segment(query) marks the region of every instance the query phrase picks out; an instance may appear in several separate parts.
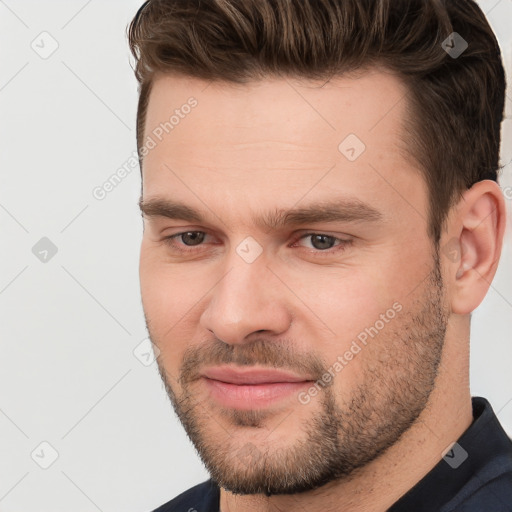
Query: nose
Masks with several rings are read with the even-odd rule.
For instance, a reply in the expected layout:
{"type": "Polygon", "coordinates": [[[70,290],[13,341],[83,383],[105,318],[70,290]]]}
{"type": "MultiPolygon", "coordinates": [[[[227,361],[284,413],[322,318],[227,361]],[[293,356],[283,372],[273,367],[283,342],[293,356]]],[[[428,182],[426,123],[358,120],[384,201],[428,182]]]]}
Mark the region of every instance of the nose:
{"type": "Polygon", "coordinates": [[[268,267],[265,259],[261,257],[251,263],[246,263],[235,253],[230,269],[212,290],[210,299],[200,318],[201,325],[214,333],[216,337],[225,343],[233,345],[248,343],[250,335],[259,332],[275,335],[283,334],[289,327],[292,321],[292,317],[287,299],[286,288],[268,267]]]}

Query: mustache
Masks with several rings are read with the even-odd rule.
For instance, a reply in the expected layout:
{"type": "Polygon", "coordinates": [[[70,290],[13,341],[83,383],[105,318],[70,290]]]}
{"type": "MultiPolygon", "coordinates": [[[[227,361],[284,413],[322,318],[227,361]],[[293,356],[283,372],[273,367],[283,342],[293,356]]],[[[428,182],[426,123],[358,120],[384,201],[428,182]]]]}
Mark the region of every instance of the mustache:
{"type": "Polygon", "coordinates": [[[225,343],[218,339],[192,346],[188,347],[185,351],[178,381],[182,385],[190,383],[200,378],[202,369],[209,366],[229,365],[244,366],[254,366],[258,365],[296,372],[296,373],[315,376],[315,380],[321,378],[326,372],[327,366],[320,355],[311,352],[305,353],[298,352],[294,344],[286,342],[260,339],[242,344],[233,345],[225,343]]]}

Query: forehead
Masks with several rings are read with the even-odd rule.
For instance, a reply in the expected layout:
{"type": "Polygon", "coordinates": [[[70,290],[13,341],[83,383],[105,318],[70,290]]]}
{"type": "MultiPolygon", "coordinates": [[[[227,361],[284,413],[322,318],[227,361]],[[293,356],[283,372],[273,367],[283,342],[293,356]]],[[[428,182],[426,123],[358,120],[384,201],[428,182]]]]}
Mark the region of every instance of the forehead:
{"type": "Polygon", "coordinates": [[[206,144],[229,134],[231,139],[224,141],[232,145],[237,142],[255,142],[257,138],[268,141],[277,137],[284,141],[295,142],[304,134],[317,146],[331,147],[332,139],[336,140],[345,133],[355,133],[362,138],[369,138],[372,132],[379,127],[383,133],[391,127],[398,128],[405,111],[407,87],[396,75],[379,68],[372,69],[335,77],[328,81],[299,80],[290,78],[270,78],[245,84],[238,84],[216,81],[205,81],[179,75],[161,75],[155,79],[149,101],[145,130],[146,135],[161,124],[168,122],[173,113],[177,112],[179,118],[172,121],[174,135],[179,132],[180,142],[200,138],[206,144]],[[188,105],[193,97],[197,105],[189,109],[188,105]],[[199,124],[203,123],[204,127],[198,132],[199,124]],[[326,133],[333,136],[325,138],[326,133]],[[183,122],[189,116],[191,120],[183,122]]]}
{"type": "Polygon", "coordinates": [[[145,128],[145,141],[152,139],[151,147],[144,159],[143,186],[144,196],[179,195],[183,199],[211,196],[213,191],[220,200],[246,199],[246,203],[253,198],[255,205],[271,190],[274,202],[280,193],[284,201],[295,201],[305,194],[321,198],[331,191],[368,199],[372,192],[398,180],[405,189],[417,186],[421,175],[412,171],[413,166],[405,150],[403,125],[407,104],[407,88],[400,79],[385,70],[372,69],[322,82],[287,78],[267,79],[242,85],[206,81],[178,75],[162,75],[155,80],[149,102],[145,128]]]}

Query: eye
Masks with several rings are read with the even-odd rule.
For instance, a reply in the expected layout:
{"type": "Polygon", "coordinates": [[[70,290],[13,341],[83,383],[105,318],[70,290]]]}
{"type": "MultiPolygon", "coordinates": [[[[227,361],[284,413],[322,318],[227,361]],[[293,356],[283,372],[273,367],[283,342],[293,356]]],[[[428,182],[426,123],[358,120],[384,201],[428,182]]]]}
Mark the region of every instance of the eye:
{"type": "Polygon", "coordinates": [[[314,250],[310,252],[331,254],[338,251],[343,250],[352,243],[352,239],[342,239],[331,235],[320,233],[308,233],[301,236],[298,240],[309,239],[314,250]],[[329,250],[334,248],[334,251],[329,250]]]}
{"type": "MultiPolygon", "coordinates": [[[[299,240],[310,239],[312,250],[307,252],[314,253],[314,255],[326,256],[331,255],[335,252],[342,251],[353,242],[351,239],[343,239],[330,235],[322,233],[306,233],[298,238],[291,247],[296,246],[299,240]]],[[[188,231],[178,233],[164,238],[163,242],[174,250],[182,253],[195,252],[194,247],[201,246],[208,234],[202,231],[188,231]]]]}
{"type": "Polygon", "coordinates": [[[178,234],[182,241],[188,246],[192,246],[199,245],[203,241],[205,237],[205,233],[200,231],[188,231],[190,232],[185,232],[178,234]]]}
{"type": "Polygon", "coordinates": [[[205,240],[206,233],[201,231],[188,231],[186,232],[181,232],[164,238],[163,241],[172,248],[184,253],[193,251],[193,249],[188,249],[185,247],[194,247],[199,245],[205,240]],[[176,240],[179,240],[180,238],[184,245],[177,245],[176,240]]]}

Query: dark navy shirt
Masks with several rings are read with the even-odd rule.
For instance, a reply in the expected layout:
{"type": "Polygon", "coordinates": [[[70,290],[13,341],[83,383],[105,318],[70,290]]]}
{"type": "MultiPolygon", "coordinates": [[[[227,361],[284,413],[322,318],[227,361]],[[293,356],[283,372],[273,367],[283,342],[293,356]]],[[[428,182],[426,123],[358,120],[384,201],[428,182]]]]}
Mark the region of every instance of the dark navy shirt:
{"type": "MultiPolygon", "coordinates": [[[[412,488],[390,507],[387,512],[512,512],[512,442],[500,424],[489,402],[483,397],[472,397],[473,422],[435,467],[412,488]]],[[[220,489],[211,479],[184,492],[153,512],[219,512],[220,489]]]]}

